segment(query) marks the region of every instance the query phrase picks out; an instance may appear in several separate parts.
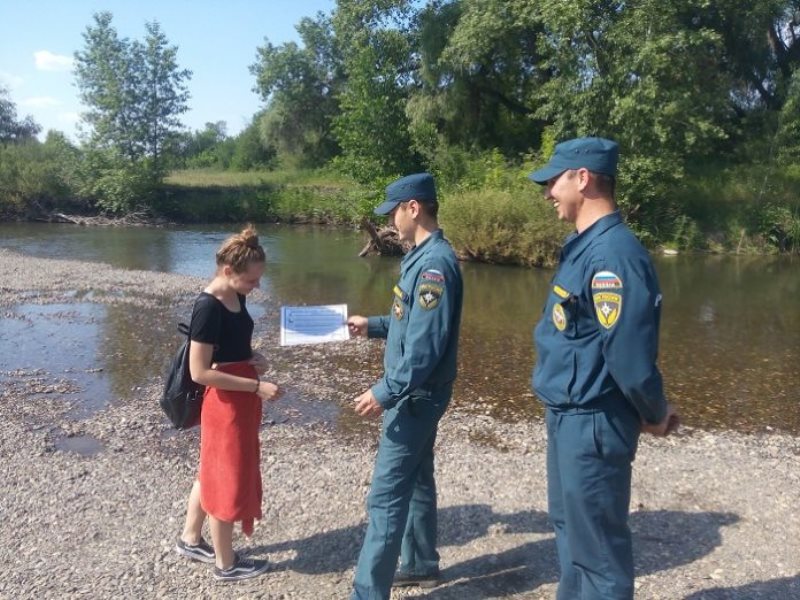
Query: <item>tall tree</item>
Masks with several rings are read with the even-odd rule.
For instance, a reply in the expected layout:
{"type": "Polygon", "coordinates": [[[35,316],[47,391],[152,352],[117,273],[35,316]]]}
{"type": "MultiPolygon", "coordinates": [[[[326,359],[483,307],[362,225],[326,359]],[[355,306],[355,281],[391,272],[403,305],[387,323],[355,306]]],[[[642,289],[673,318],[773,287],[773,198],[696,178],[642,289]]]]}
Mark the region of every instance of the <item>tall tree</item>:
{"type": "Polygon", "coordinates": [[[88,110],[82,116],[88,128],[84,191],[110,210],[120,211],[127,210],[150,195],[164,176],[163,146],[176,132],[180,125],[179,115],[187,110],[188,93],[185,86],[192,72],[179,69],[177,62],[177,47],[170,46],[158,23],[147,23],[144,43],[119,37],[112,23],[112,13],[102,12],[94,15],[94,24],[89,26],[83,34],[85,48],[75,53],[77,87],[88,110]]]}
{"type": "Polygon", "coordinates": [[[333,18],[333,27],[340,47],[343,51],[347,84],[339,97],[341,112],[334,120],[334,130],[342,150],[340,165],[358,180],[369,181],[410,171],[419,166],[419,161],[413,150],[405,108],[413,78],[413,59],[411,51],[410,29],[413,4],[410,0],[340,0],[333,18]]]}
{"type": "Polygon", "coordinates": [[[341,54],[333,34],[330,17],[321,13],[314,19],[304,18],[297,27],[303,46],[290,42],[276,47],[265,39],[265,44],[257,49],[257,61],[249,69],[256,77],[255,89],[266,103],[267,108],[259,123],[263,141],[276,149],[281,157],[300,166],[321,166],[339,151],[332,132],[332,118],[339,111],[338,96],[344,81],[341,54]]]}
{"type": "Polygon", "coordinates": [[[138,137],[141,137],[145,155],[151,160],[155,174],[163,174],[162,151],[165,141],[182,127],[180,115],[187,111],[189,95],[186,84],[191,77],[191,71],[187,69],[180,69],[177,63],[177,46],[170,46],[166,37],[157,22],[148,22],[145,26],[147,33],[144,45],[134,41],[131,51],[133,77],[139,90],[137,95],[139,99],[138,137]]]}
{"type": "Polygon", "coordinates": [[[484,149],[498,148],[509,155],[514,155],[538,144],[544,123],[533,116],[535,107],[530,101],[532,93],[548,74],[537,67],[541,57],[538,47],[542,33],[541,21],[537,17],[536,4],[526,0],[460,0],[445,2],[432,2],[418,14],[418,53],[419,57],[418,86],[409,103],[408,111],[415,134],[434,126],[445,143],[484,149]]]}
{"type": "Polygon", "coordinates": [[[141,147],[137,140],[138,134],[137,117],[139,98],[132,61],[130,41],[126,38],[120,38],[112,24],[112,13],[102,12],[94,15],[94,26],[88,26],[83,34],[84,49],[75,53],[75,74],[81,100],[87,109],[82,115],[82,119],[89,128],[89,144],[97,149],[113,148],[129,159],[135,159],[141,156],[141,147]]]}
{"type": "Polygon", "coordinates": [[[0,143],[14,141],[18,141],[32,138],[41,131],[41,127],[35,123],[31,116],[27,116],[19,121],[17,117],[16,105],[10,98],[9,91],[0,84],[0,143]]]}

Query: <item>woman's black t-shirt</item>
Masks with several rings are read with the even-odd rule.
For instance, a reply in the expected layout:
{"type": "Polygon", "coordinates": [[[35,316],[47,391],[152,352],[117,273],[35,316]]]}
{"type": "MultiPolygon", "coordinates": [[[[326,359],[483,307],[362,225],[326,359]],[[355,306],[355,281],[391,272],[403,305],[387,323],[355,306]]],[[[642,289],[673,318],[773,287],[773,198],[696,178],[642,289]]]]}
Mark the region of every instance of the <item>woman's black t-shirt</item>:
{"type": "Polygon", "coordinates": [[[235,362],[247,360],[252,357],[251,343],[254,323],[246,308],[245,296],[237,293],[241,308],[240,312],[231,312],[219,299],[203,291],[196,300],[193,309],[190,333],[190,338],[194,341],[215,345],[212,359],[212,363],[235,362]]]}

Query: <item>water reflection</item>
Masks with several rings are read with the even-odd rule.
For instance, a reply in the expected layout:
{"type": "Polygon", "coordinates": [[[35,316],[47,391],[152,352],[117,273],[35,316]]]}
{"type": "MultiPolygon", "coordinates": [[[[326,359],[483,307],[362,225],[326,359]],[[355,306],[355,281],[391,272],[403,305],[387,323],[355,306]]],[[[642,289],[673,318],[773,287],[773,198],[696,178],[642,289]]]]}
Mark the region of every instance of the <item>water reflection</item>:
{"type": "MultiPolygon", "coordinates": [[[[664,297],[660,362],[670,398],[679,404],[687,423],[707,428],[774,429],[800,432],[800,261],[785,257],[677,257],[656,259],[664,297]]],[[[18,306],[0,321],[0,358],[8,365],[48,363],[56,367],[69,353],[80,366],[99,365],[102,369],[87,397],[120,397],[160,374],[179,339],[172,326],[183,307],[135,308],[124,305],[78,304],[51,308],[18,306]],[[47,311],[79,311],[75,319],[64,321],[47,316],[47,311]],[[52,357],[55,336],[68,340],[52,357]],[[30,322],[41,323],[47,333],[31,330],[30,322]],[[36,319],[25,320],[26,311],[36,313],[36,319]]],[[[542,410],[528,388],[534,358],[531,331],[540,315],[552,272],[541,270],[464,263],[465,305],[456,400],[462,410],[491,414],[509,420],[528,418],[542,410]]],[[[261,226],[261,237],[269,259],[262,287],[270,296],[269,306],[248,305],[257,318],[265,310],[269,336],[277,334],[277,310],[280,305],[347,303],[351,314],[381,314],[389,311],[393,286],[399,274],[399,258],[357,258],[364,236],[356,231],[261,226]]],[[[124,228],[108,229],[52,225],[5,225],[0,225],[0,245],[33,255],[107,262],[117,267],[167,271],[211,277],[215,248],[237,228],[212,226],[171,229],[124,228]]],[[[335,357],[325,356],[334,369],[366,374],[379,370],[380,353],[366,359],[340,351],[335,357]]]]}
{"type": "Polygon", "coordinates": [[[110,383],[102,355],[98,350],[103,331],[101,325],[106,309],[103,305],[82,304],[28,305],[22,304],[5,313],[0,321],[0,342],[3,369],[0,378],[7,387],[23,386],[29,391],[61,395],[68,402],[75,400],[76,415],[82,416],[104,405],[110,396],[110,383]]]}
{"type": "Polygon", "coordinates": [[[800,431],[800,304],[797,300],[800,289],[799,261],[784,258],[720,257],[678,257],[657,261],[665,300],[661,360],[668,391],[678,404],[686,408],[695,423],[703,427],[762,428],[768,424],[775,428],[800,431]]]}
{"type": "Polygon", "coordinates": [[[177,345],[179,334],[163,324],[176,321],[173,309],[169,307],[155,309],[119,304],[77,303],[43,305],[21,304],[4,314],[0,322],[0,344],[3,368],[0,378],[7,386],[59,395],[71,406],[70,417],[83,418],[116,400],[133,398],[140,387],[162,374],[166,359],[177,345]]]}

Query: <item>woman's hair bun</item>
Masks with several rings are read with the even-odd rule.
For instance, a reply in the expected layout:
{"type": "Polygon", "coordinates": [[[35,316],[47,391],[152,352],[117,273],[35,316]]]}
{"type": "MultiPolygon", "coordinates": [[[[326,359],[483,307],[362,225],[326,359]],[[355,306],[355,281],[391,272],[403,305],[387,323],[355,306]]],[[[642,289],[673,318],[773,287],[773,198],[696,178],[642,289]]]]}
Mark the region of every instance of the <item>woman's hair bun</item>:
{"type": "Polygon", "coordinates": [[[249,248],[258,248],[260,245],[258,236],[255,228],[249,225],[239,234],[241,239],[245,246],[249,248]]]}
{"type": "Polygon", "coordinates": [[[216,261],[218,266],[225,265],[231,266],[235,272],[243,272],[251,262],[263,262],[265,259],[265,252],[259,243],[259,239],[256,231],[253,225],[248,224],[240,233],[230,236],[222,245],[216,254],[216,261]]]}

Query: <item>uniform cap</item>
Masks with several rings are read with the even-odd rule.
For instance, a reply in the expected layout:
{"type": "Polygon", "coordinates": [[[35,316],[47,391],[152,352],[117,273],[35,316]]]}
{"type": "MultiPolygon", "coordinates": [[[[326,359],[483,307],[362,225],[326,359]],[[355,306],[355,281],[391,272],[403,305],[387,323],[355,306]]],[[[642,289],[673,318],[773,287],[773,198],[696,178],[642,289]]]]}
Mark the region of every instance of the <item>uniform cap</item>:
{"type": "Polygon", "coordinates": [[[374,210],[375,214],[382,215],[387,215],[400,203],[414,199],[419,202],[430,203],[435,203],[437,199],[436,191],[433,176],[428,173],[417,173],[400,178],[386,187],[386,200],[376,208],[374,210]]]}
{"type": "Polygon", "coordinates": [[[585,168],[592,172],[604,174],[614,177],[616,173],[619,152],[617,143],[608,139],[596,137],[583,137],[569,140],[556,145],[553,155],[545,166],[531,173],[528,178],[539,184],[543,184],[567,170],[585,168]]]}

